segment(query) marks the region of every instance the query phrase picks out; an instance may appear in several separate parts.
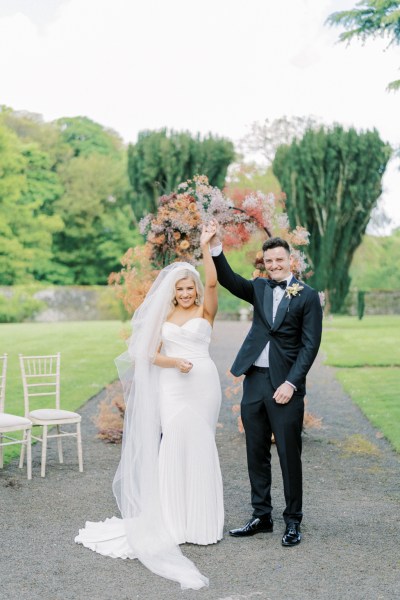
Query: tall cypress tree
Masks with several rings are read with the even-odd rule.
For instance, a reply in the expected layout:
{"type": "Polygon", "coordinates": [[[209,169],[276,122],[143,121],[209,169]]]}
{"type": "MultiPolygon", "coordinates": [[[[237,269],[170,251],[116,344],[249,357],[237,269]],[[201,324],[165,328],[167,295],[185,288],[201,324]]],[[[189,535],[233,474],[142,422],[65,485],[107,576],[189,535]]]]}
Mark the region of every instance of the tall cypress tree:
{"type": "Polygon", "coordinates": [[[325,290],[328,294],[332,312],[339,312],[350,286],[349,270],[354,253],[361,242],[374,207],[382,191],[382,177],[391,154],[391,147],[381,140],[376,130],[358,133],[353,127],[346,131],[339,125],[330,129],[308,130],[301,140],[296,140],[289,146],[283,146],[278,149],[273,164],[273,170],[287,196],[287,210],[291,226],[302,225],[310,232],[310,243],[306,250],[313,269],[313,275],[309,282],[317,289],[325,290]]]}
{"type": "Polygon", "coordinates": [[[158,131],[144,131],[140,133],[136,144],[128,146],[128,172],[133,192],[133,208],[137,218],[157,210],[157,199],[161,195],[170,193],[180,183],[198,174],[207,175],[211,185],[223,188],[228,167],[234,160],[235,154],[232,142],[226,139],[211,136],[201,139],[199,135],[194,137],[189,132],[171,132],[164,129],[158,131]]]}

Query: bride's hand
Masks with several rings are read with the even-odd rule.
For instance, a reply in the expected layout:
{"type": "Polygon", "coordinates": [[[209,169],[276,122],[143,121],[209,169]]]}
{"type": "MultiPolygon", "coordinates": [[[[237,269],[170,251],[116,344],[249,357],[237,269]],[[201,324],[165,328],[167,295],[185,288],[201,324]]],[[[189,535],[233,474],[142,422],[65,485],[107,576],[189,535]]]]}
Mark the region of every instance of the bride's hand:
{"type": "Polygon", "coordinates": [[[184,359],[178,359],[180,358],[176,359],[176,368],[182,373],[187,373],[192,369],[193,365],[192,363],[184,359]]]}
{"type": "Polygon", "coordinates": [[[215,235],[217,235],[218,229],[218,224],[216,220],[211,220],[206,224],[204,224],[202,228],[202,232],[200,238],[200,246],[202,247],[208,244],[215,235]]]}

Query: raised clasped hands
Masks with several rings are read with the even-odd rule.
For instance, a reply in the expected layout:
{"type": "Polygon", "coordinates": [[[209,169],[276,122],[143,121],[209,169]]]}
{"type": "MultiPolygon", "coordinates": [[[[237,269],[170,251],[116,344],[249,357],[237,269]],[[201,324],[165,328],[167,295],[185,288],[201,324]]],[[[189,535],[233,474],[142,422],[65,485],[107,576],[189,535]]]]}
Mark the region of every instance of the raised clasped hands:
{"type": "Polygon", "coordinates": [[[187,373],[192,369],[193,365],[190,361],[183,359],[178,358],[177,360],[176,358],[176,368],[182,373],[187,373]]]}
{"type": "Polygon", "coordinates": [[[218,235],[219,230],[218,227],[218,223],[215,219],[211,219],[209,222],[204,224],[202,228],[202,232],[200,238],[200,246],[203,247],[210,243],[211,239],[218,235]]]}

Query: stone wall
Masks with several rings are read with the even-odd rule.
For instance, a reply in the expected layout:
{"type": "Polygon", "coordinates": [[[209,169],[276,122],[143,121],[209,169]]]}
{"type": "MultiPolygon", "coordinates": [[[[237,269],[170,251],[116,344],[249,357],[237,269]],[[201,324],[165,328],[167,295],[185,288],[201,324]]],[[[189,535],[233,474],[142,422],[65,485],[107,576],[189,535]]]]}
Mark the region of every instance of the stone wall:
{"type": "Polygon", "coordinates": [[[114,290],[106,286],[50,286],[33,289],[17,287],[0,287],[0,293],[9,301],[21,302],[28,297],[40,301],[41,308],[28,320],[40,322],[69,321],[90,320],[120,320],[128,317],[125,312],[121,301],[116,298],[114,290]]]}
{"type": "Polygon", "coordinates": [[[98,286],[94,287],[88,287],[63,286],[59,287],[46,288],[34,294],[34,297],[46,304],[46,308],[36,315],[34,321],[65,321],[88,320],[107,320],[120,319],[124,317],[122,305],[115,297],[115,293],[111,288],[98,286]]]}
{"type": "MultiPolygon", "coordinates": [[[[43,287],[31,293],[31,297],[41,301],[43,307],[30,320],[41,322],[91,320],[124,320],[130,317],[125,311],[121,302],[115,296],[114,290],[106,286],[56,286],[52,287],[43,287]]],[[[365,315],[400,314],[400,290],[398,291],[379,291],[365,292],[365,315]]],[[[244,320],[251,319],[252,315],[251,310],[240,308],[238,303],[238,310],[226,313],[221,310],[216,317],[220,320],[244,320]]],[[[357,316],[357,290],[352,290],[347,297],[343,313],[353,316],[357,316]]],[[[0,293],[10,300],[13,296],[13,287],[1,287],[0,293]]]]}
{"type": "MultiPolygon", "coordinates": [[[[366,292],[364,297],[365,305],[364,315],[386,315],[400,314],[400,290],[392,291],[387,291],[373,290],[375,291],[366,292]]],[[[357,315],[358,293],[356,290],[351,290],[347,296],[345,304],[345,313],[353,316],[357,315]]]]}

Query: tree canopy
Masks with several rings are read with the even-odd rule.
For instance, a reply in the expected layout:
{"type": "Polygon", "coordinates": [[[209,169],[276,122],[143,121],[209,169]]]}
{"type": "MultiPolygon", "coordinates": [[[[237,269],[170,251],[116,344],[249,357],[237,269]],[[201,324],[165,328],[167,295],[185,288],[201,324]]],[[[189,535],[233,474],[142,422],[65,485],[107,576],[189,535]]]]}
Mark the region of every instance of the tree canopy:
{"type": "Polygon", "coordinates": [[[130,146],[129,151],[115,132],[85,117],[61,118],[50,123],[44,122],[41,116],[24,111],[17,112],[3,106],[0,110],[0,285],[10,285],[37,280],[61,284],[105,284],[110,272],[118,268],[119,260],[129,247],[143,243],[143,237],[139,232],[134,210],[139,216],[157,208],[155,202],[158,197],[189,177],[205,171],[216,186],[223,187],[227,168],[234,158],[233,144],[229,141],[211,136],[202,139],[198,136],[193,137],[187,133],[145,132],[140,135],[137,144],[130,146]]]}
{"type": "Polygon", "coordinates": [[[310,233],[310,244],[306,248],[313,270],[311,283],[316,289],[327,291],[333,312],[340,311],[350,284],[349,268],[355,251],[360,244],[372,211],[382,191],[382,178],[392,149],[381,140],[376,130],[358,133],[355,129],[344,130],[340,125],[329,129],[307,130],[302,139],[278,148],[273,165],[273,170],[287,196],[287,211],[291,225],[303,225],[310,233]]]}
{"type": "Polygon", "coordinates": [[[137,143],[129,145],[128,152],[128,170],[130,182],[133,190],[133,209],[137,218],[156,211],[158,197],[169,193],[180,183],[200,174],[206,175],[211,185],[221,188],[224,186],[228,166],[233,162],[235,154],[232,142],[226,139],[210,135],[202,139],[200,135],[194,136],[187,132],[174,132],[163,129],[159,131],[144,131],[139,134],[137,143]]]}
{"type": "Polygon", "coordinates": [[[3,107],[0,113],[0,203],[1,236],[0,247],[0,284],[24,283],[32,279],[67,284],[73,283],[84,284],[106,283],[109,272],[117,266],[120,257],[133,242],[141,239],[135,228],[135,221],[130,202],[126,150],[118,136],[95,122],[83,117],[62,119],[52,123],[44,123],[40,116],[24,112],[18,113],[3,107]]]}
{"type": "MultiPolygon", "coordinates": [[[[356,4],[357,8],[333,13],[328,17],[327,22],[330,25],[345,27],[345,31],[340,34],[339,40],[345,42],[351,42],[355,37],[364,42],[370,38],[382,37],[388,39],[388,46],[395,44],[400,44],[400,2],[397,0],[364,0],[356,4]]],[[[388,90],[398,90],[400,87],[400,79],[391,82],[388,86],[388,90]]]]}

